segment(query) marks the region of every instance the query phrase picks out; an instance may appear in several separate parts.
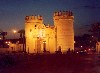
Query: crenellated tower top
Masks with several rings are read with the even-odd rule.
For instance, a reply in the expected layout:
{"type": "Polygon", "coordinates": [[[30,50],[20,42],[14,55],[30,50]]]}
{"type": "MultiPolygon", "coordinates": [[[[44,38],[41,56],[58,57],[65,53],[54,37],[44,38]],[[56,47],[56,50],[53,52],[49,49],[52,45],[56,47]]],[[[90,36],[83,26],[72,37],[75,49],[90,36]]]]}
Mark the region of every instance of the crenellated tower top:
{"type": "Polygon", "coordinates": [[[35,15],[36,16],[32,15],[30,16],[26,16],[25,19],[25,23],[43,23],[43,17],[40,15],[37,16],[35,15]]]}
{"type": "Polygon", "coordinates": [[[53,16],[54,20],[63,19],[74,19],[73,13],[70,11],[57,11],[59,12],[54,12],[54,18],[53,16]]]}

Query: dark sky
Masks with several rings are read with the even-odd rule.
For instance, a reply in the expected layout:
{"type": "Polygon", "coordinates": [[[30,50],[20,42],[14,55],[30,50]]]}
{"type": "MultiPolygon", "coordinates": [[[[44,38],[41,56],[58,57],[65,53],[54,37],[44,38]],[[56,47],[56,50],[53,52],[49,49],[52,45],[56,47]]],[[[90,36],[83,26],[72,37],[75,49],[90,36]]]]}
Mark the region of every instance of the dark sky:
{"type": "MultiPolygon", "coordinates": [[[[23,29],[24,27],[24,19],[26,15],[38,15],[38,14],[43,16],[44,20],[45,25],[46,24],[50,24],[53,25],[53,14],[55,11],[66,10],[70,10],[74,13],[75,19],[74,27],[75,31],[75,35],[80,35],[84,32],[85,33],[89,27],[90,26],[86,26],[91,24],[97,22],[99,22],[100,20],[100,0],[0,0],[0,30],[7,31],[10,35],[14,34],[12,32],[13,29],[20,30],[18,29],[23,29]]],[[[8,36],[9,38],[9,35],[8,36]]]]}

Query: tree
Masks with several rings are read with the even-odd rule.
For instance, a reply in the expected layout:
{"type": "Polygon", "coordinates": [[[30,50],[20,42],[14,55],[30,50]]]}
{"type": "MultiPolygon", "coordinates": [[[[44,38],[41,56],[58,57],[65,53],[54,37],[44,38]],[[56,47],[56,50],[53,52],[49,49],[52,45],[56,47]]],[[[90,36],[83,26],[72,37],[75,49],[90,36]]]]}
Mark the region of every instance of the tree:
{"type": "Polygon", "coordinates": [[[1,35],[3,39],[2,41],[3,49],[5,46],[4,47],[5,43],[4,45],[5,42],[5,37],[7,34],[7,32],[2,32],[4,31],[0,30],[0,35],[1,35]]]}
{"type": "Polygon", "coordinates": [[[19,30],[18,32],[20,35],[20,40],[23,44],[23,52],[26,52],[26,47],[25,49],[26,44],[24,43],[26,43],[25,34],[25,30],[23,29],[19,30]]]}
{"type": "Polygon", "coordinates": [[[20,38],[24,38],[22,37],[25,36],[25,31],[26,30],[22,29],[17,32],[20,34],[20,38]]]}
{"type": "Polygon", "coordinates": [[[100,41],[100,22],[92,24],[91,25],[91,29],[88,31],[91,32],[93,38],[96,42],[99,41],[100,41]]]}
{"type": "Polygon", "coordinates": [[[80,36],[75,36],[75,47],[80,47],[78,48],[84,49],[93,47],[94,44],[92,42],[92,38],[90,34],[84,34],[80,36]],[[82,46],[82,47],[81,48],[81,46],[82,46]]]}

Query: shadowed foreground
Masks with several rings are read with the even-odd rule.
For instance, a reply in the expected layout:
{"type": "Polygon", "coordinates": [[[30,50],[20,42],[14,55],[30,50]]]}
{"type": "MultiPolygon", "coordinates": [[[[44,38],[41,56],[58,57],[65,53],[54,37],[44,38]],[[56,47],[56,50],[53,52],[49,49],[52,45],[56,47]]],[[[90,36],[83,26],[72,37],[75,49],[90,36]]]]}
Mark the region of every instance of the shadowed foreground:
{"type": "Polygon", "coordinates": [[[18,55],[4,55],[0,57],[0,73],[100,73],[99,69],[100,67],[100,63],[98,58],[97,60],[97,56],[93,55],[80,55],[82,56],[74,54],[68,55],[69,54],[65,55],[60,54],[56,55],[57,54],[53,55],[28,55],[18,54],[20,55],[16,54],[18,55]]]}

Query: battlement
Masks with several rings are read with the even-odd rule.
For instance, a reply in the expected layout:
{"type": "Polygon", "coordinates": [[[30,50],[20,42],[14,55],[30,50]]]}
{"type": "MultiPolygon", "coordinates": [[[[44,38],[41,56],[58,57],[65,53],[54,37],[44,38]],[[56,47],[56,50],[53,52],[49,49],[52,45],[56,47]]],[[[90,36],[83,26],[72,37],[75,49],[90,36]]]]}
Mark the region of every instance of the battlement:
{"type": "Polygon", "coordinates": [[[34,15],[36,16],[31,15],[33,16],[26,16],[25,18],[25,22],[38,22],[42,23],[43,21],[43,17],[39,15],[38,16],[34,15]]]}
{"type": "Polygon", "coordinates": [[[70,11],[57,11],[59,12],[54,12],[54,20],[59,19],[73,19],[74,17],[72,12],[70,11]]]}

